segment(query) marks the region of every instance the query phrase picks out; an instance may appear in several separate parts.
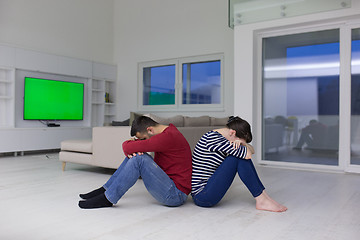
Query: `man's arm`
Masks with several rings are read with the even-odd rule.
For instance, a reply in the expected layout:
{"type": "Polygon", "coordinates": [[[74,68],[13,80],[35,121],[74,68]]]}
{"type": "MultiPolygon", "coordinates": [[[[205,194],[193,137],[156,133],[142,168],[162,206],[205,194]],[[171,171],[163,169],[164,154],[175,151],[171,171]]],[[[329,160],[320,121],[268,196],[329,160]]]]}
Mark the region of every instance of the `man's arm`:
{"type": "Polygon", "coordinates": [[[122,145],[124,153],[126,156],[136,154],[140,152],[140,153],[149,152],[154,152],[161,151],[168,148],[169,140],[165,141],[161,135],[163,135],[164,134],[159,134],[155,136],[154,136],[149,139],[143,140],[131,140],[125,141],[122,145]]]}
{"type": "MultiPolygon", "coordinates": [[[[125,152],[124,147],[123,148],[124,154],[129,158],[131,158],[137,155],[143,155],[143,152],[135,152],[130,154],[130,153],[125,152]]],[[[124,145],[125,142],[139,141],[141,140],[137,140],[133,137],[123,143],[123,147],[124,145]]]]}

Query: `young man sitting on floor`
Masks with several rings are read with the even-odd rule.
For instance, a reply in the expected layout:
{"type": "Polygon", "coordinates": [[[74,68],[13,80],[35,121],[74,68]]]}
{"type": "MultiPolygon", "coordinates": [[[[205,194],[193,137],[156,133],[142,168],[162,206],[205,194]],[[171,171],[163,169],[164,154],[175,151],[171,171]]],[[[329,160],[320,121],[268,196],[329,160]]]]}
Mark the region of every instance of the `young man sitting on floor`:
{"type": "Polygon", "coordinates": [[[187,199],[187,197],[191,190],[192,158],[190,146],[184,137],[173,124],[163,125],[156,122],[150,118],[145,116],[141,116],[134,121],[131,128],[131,136],[135,136],[137,139],[132,139],[124,142],[122,146],[124,152],[127,157],[116,171],[103,186],[89,193],[79,195],[83,200],[79,201],[79,207],[85,209],[110,207],[117,203],[120,199],[136,182],[140,175],[147,189],[152,196],[163,205],[170,206],[181,206],[187,199]],[[147,152],[155,152],[154,158],[147,154],[147,152]]]}

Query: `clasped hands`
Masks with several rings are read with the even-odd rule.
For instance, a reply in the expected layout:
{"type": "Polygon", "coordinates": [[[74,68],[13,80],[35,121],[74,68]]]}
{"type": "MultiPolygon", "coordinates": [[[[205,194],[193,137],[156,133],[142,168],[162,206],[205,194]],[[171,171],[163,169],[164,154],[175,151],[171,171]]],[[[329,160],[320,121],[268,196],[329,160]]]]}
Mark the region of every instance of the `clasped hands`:
{"type": "Polygon", "coordinates": [[[129,158],[131,158],[137,155],[142,155],[145,153],[141,152],[136,152],[138,153],[133,153],[126,156],[129,158]]]}
{"type": "MultiPolygon", "coordinates": [[[[137,155],[142,155],[145,153],[141,152],[135,152],[137,153],[133,153],[126,156],[129,158],[131,158],[137,155]]],[[[128,140],[133,141],[139,140],[135,137],[133,137],[128,140]]]]}

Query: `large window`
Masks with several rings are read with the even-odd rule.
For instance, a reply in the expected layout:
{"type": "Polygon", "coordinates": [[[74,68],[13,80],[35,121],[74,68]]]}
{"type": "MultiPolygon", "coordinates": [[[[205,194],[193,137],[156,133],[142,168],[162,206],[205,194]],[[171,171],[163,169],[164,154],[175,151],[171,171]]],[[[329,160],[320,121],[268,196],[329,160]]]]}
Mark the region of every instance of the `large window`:
{"type": "Polygon", "coordinates": [[[223,99],[223,65],[223,55],[211,55],[205,56],[189,58],[182,58],[170,60],[149,62],[139,64],[139,97],[140,109],[173,110],[180,109],[193,110],[199,110],[199,108],[211,110],[218,108],[222,109],[223,99]]]}
{"type": "Polygon", "coordinates": [[[221,100],[220,98],[221,88],[221,60],[216,60],[218,61],[214,61],[195,63],[183,63],[182,72],[183,97],[182,102],[184,104],[220,104],[221,100]]]}
{"type": "Polygon", "coordinates": [[[175,104],[175,65],[170,65],[166,66],[147,67],[143,68],[143,105],[170,105],[175,104]]]}

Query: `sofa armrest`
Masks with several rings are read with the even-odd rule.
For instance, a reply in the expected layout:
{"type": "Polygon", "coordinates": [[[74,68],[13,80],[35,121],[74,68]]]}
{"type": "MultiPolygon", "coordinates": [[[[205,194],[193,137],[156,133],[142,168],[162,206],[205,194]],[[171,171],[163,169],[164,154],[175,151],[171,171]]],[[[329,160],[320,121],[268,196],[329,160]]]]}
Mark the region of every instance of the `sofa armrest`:
{"type": "Polygon", "coordinates": [[[116,169],[120,166],[125,157],[122,148],[122,143],[130,138],[130,126],[111,126],[107,127],[93,127],[93,160],[94,164],[98,166],[116,169]]]}

